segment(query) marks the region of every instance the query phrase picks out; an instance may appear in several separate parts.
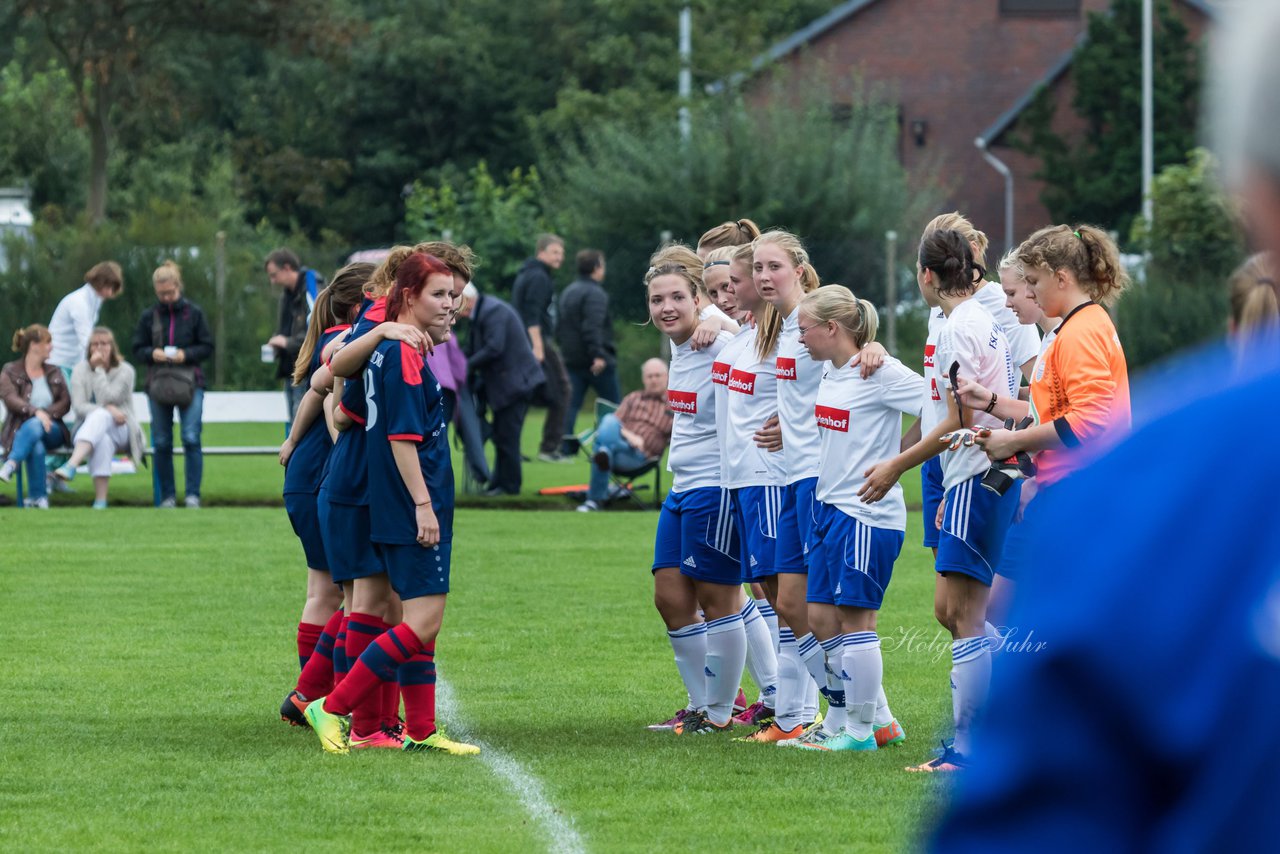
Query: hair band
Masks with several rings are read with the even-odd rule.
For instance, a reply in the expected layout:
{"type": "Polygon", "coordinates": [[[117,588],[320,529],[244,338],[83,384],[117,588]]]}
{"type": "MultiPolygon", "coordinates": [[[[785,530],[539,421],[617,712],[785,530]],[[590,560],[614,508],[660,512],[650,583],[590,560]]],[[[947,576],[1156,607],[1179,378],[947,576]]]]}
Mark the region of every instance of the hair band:
{"type": "Polygon", "coordinates": [[[704,265],[704,269],[717,266],[723,265],[727,266],[730,265],[730,261],[726,260],[717,260],[708,262],[704,265]]]}

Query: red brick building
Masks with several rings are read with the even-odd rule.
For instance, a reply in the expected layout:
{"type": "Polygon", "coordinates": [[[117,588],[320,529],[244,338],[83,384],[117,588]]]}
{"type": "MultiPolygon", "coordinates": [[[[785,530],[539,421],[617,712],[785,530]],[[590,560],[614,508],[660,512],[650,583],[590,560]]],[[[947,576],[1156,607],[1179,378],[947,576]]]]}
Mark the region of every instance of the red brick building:
{"type": "MultiPolygon", "coordinates": [[[[1086,12],[1107,10],[1111,0],[850,0],[778,43],[753,63],[752,88],[782,67],[794,79],[818,78],[831,80],[833,109],[840,109],[843,89],[856,73],[868,84],[883,86],[897,99],[901,132],[899,154],[908,171],[936,164],[951,190],[944,209],[960,209],[991,236],[993,247],[999,250],[1048,222],[1048,213],[1038,199],[1043,185],[1032,177],[1037,164],[1009,145],[1008,132],[1041,86],[1048,86],[1058,105],[1055,127],[1066,136],[1081,131],[1070,105],[1073,93],[1070,71],[1072,53],[1086,32],[1086,12]],[[1012,229],[1006,234],[1006,199],[1012,195],[1012,229]]],[[[1213,11],[1207,0],[1173,0],[1194,37],[1201,35],[1213,11]]]]}

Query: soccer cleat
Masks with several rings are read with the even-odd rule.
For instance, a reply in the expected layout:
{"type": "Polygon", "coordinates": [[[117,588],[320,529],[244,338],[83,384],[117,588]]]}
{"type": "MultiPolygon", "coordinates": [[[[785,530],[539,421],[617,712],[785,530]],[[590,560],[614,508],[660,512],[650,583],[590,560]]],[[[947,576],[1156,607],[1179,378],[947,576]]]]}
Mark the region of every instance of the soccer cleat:
{"type": "Polygon", "coordinates": [[[648,725],[647,729],[651,731],[662,731],[673,730],[685,717],[693,712],[687,708],[677,711],[673,717],[663,722],[655,724],[648,725]]]}
{"type": "Polygon", "coordinates": [[[944,741],[942,745],[943,749],[941,755],[928,762],[913,766],[908,766],[905,770],[912,772],[954,772],[963,770],[968,767],[968,760],[956,751],[953,746],[944,741]]]}
{"type": "Polygon", "coordinates": [[[292,690],[281,704],[280,711],[281,720],[288,722],[292,726],[310,726],[305,715],[305,711],[308,701],[300,697],[296,690],[292,690]]]}
{"type": "Polygon", "coordinates": [[[734,739],[735,741],[761,743],[774,743],[797,738],[803,734],[803,727],[798,725],[790,730],[782,730],[774,720],[769,723],[764,724],[752,735],[734,739]]]}
{"type": "Polygon", "coordinates": [[[762,701],[756,701],[741,713],[733,716],[733,724],[747,726],[758,726],[774,721],[774,709],[764,705],[762,701]]]}
{"type": "Polygon", "coordinates": [[[350,749],[382,748],[395,749],[403,749],[403,738],[391,729],[384,727],[368,735],[363,735],[352,733],[350,739],[350,749]]]}
{"type": "Polygon", "coordinates": [[[323,707],[325,698],[322,697],[308,704],[304,713],[307,720],[319,738],[322,746],[327,753],[347,754],[349,750],[350,715],[336,715],[325,711],[323,707]]]}
{"type": "Polygon", "coordinates": [[[822,745],[834,736],[823,729],[822,725],[818,723],[804,730],[799,737],[778,742],[779,747],[816,747],[822,745]]]}
{"type": "Polygon", "coordinates": [[[749,707],[744,690],[740,687],[734,701],[731,714],[736,715],[743,713],[749,707]]]}
{"type": "Polygon", "coordinates": [[[876,743],[878,747],[884,747],[894,744],[899,744],[905,741],[905,731],[895,718],[889,724],[875,728],[874,734],[876,743]]]}
{"type": "Polygon", "coordinates": [[[403,740],[403,750],[408,751],[440,752],[458,756],[469,755],[476,755],[481,752],[478,746],[455,741],[448,738],[442,730],[438,729],[422,741],[416,741],[406,734],[403,740]]]}
{"type": "Polygon", "coordinates": [[[800,745],[807,749],[831,752],[867,751],[874,751],[878,749],[874,734],[862,739],[856,739],[846,730],[841,730],[840,732],[828,738],[820,744],[800,745]]]}
{"type": "Polygon", "coordinates": [[[698,711],[687,715],[675,726],[674,731],[675,735],[698,734],[711,734],[728,732],[733,724],[718,725],[711,721],[705,712],[698,711]]]}

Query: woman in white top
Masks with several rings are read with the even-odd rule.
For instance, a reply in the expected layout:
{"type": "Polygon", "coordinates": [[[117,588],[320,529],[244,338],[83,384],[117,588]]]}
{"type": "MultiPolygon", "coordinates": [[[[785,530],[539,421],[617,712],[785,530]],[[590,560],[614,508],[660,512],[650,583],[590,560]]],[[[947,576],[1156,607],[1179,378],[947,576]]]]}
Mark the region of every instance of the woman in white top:
{"type": "Polygon", "coordinates": [[[78,424],[74,439],[74,450],[67,463],[55,470],[54,475],[65,482],[73,479],[78,466],[88,458],[95,491],[94,509],[106,509],[113,455],[120,451],[128,451],[136,467],[142,463],[144,446],[142,432],[131,407],[136,370],[122,359],[112,331],[105,327],[96,327],[91,334],[84,358],[73,369],[70,386],[72,405],[78,424]]]}
{"type": "Polygon", "coordinates": [[[816,489],[818,512],[809,559],[809,617],[820,646],[815,656],[825,662],[829,707],[824,723],[794,742],[802,747],[832,751],[866,751],[905,740],[905,734],[891,714],[882,686],[883,668],[875,621],[905,536],[906,510],[901,486],[895,484],[883,500],[867,504],[857,496],[866,467],[900,449],[903,414],[919,417],[924,400],[925,379],[890,356],[873,376],[863,379],[855,359],[874,337],[879,322],[873,306],[839,285],[828,285],[805,297],[799,308],[800,339],[814,361],[827,364],[814,406],[814,417],[821,434],[820,472],[816,489]]]}
{"type": "Polygon", "coordinates": [[[690,698],[689,710],[673,728],[678,735],[728,732],[746,656],[746,638],[740,607],[738,543],[726,493],[721,488],[720,456],[712,365],[730,337],[724,333],[710,346],[695,352],[691,340],[698,325],[696,297],[704,266],[693,251],[678,244],[658,251],[645,278],[651,318],[656,327],[670,338],[673,352],[668,385],[668,403],[675,416],[667,465],[674,481],[661,510],[656,533],[653,569],[656,606],[666,624],[676,661],[690,698]]]}

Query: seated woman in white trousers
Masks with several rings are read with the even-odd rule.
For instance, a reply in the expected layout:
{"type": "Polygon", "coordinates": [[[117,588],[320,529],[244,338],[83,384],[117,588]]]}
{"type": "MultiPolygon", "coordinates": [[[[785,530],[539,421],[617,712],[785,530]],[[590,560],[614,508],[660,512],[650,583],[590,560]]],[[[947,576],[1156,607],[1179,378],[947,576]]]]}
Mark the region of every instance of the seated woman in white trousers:
{"type": "Polygon", "coordinates": [[[122,360],[112,332],[104,327],[97,327],[91,335],[85,358],[73,368],[70,386],[73,411],[79,422],[74,438],[74,451],[67,463],[53,472],[57,478],[68,481],[74,478],[77,467],[88,458],[95,491],[94,509],[106,509],[112,458],[117,452],[128,451],[136,466],[141,463],[144,448],[142,432],[133,412],[132,397],[136,372],[129,363],[122,360]]]}

